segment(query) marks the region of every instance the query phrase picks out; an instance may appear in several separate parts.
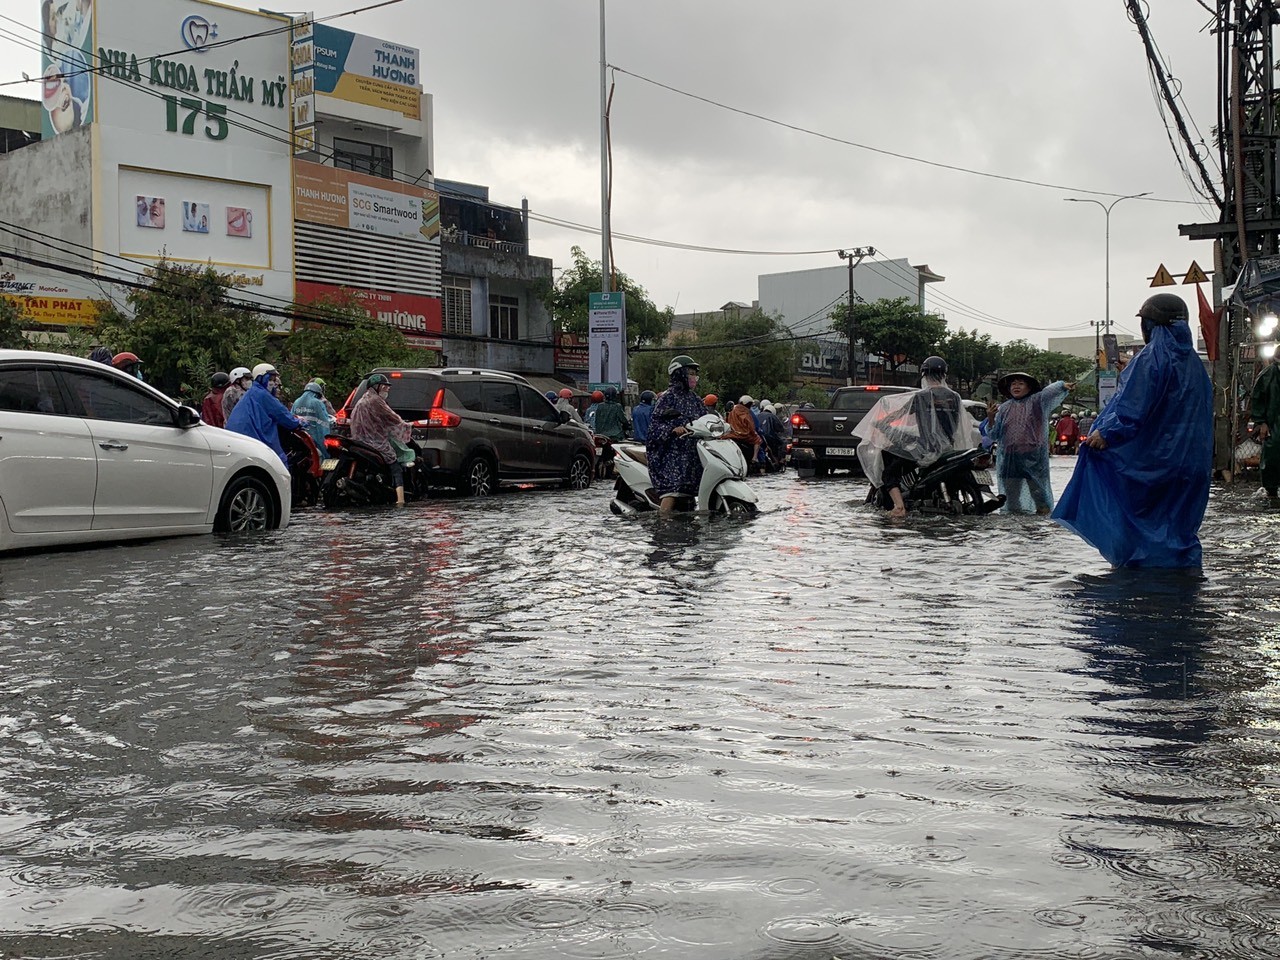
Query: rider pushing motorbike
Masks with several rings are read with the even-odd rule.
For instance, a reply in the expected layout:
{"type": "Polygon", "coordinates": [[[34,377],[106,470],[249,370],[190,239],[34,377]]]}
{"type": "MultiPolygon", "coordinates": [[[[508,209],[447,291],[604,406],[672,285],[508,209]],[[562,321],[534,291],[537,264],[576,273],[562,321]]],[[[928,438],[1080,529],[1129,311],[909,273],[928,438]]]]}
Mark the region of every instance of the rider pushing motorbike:
{"type": "Polygon", "coordinates": [[[352,411],[350,426],[351,437],[377,450],[390,472],[398,506],[405,505],[404,468],[393,445],[392,439],[404,444],[410,440],[411,428],[389,405],[386,400],[391,388],[391,380],[383,374],[373,374],[368,379],[367,390],[352,411]]]}
{"type": "Polygon", "coordinates": [[[925,360],[920,369],[922,377],[920,389],[910,393],[888,394],[876,403],[853,431],[860,441],[857,451],[859,460],[871,484],[887,493],[892,503],[890,517],[906,516],[906,505],[901,490],[902,477],[910,470],[930,465],[952,450],[978,447],[980,442],[974,421],[963,408],[960,396],[946,385],[947,364],[941,357],[933,356],[925,360]]]}
{"type": "Polygon", "coordinates": [[[674,512],[679,496],[697,496],[702,471],[696,445],[689,434],[688,425],[708,413],[702,400],[696,393],[699,365],[688,355],[679,355],[669,363],[670,386],[657,400],[647,434],[646,449],[653,488],[661,503],[661,513],[674,512]]]}

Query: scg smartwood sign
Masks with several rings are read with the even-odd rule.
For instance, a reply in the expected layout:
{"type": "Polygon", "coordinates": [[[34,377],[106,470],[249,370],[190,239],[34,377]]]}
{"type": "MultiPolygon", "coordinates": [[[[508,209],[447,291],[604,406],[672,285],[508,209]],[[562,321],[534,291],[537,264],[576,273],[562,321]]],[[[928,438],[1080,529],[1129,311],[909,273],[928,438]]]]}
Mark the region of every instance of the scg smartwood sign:
{"type": "Polygon", "coordinates": [[[380,235],[432,240],[440,235],[439,197],[436,191],[303,161],[294,161],[294,210],[296,220],[380,235]]]}

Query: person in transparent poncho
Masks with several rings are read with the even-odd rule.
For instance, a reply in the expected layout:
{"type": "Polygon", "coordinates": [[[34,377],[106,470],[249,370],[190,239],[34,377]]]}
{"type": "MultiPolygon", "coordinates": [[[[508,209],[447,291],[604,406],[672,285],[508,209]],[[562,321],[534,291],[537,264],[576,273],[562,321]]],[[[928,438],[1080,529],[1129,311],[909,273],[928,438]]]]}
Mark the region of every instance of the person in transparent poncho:
{"type": "Polygon", "coordinates": [[[905,517],[906,507],[901,490],[902,477],[910,470],[930,465],[949,452],[979,447],[980,439],[975,422],[964,408],[960,396],[946,385],[947,364],[941,357],[927,358],[921,366],[921,388],[913,392],[886,395],[865,415],[852,434],[860,440],[857,451],[861,467],[873,486],[886,492],[892,503],[891,517],[905,517]]]}

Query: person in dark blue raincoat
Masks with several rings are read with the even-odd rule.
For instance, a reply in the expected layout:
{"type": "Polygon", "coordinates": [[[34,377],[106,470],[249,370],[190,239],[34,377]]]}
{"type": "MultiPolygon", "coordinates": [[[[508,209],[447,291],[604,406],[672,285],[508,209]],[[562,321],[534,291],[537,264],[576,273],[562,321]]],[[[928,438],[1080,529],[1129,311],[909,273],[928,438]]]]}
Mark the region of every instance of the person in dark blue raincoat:
{"type": "Polygon", "coordinates": [[[1145,345],[1127,366],[1115,394],[1097,418],[1052,518],[1099,550],[1114,567],[1200,567],[1203,554],[1197,534],[1208,503],[1212,466],[1212,386],[1194,347],[1186,303],[1175,294],[1159,294],[1147,299],[1139,313],[1145,345]]]}
{"type": "Polygon", "coordinates": [[[272,449],[287,467],[288,460],[278,435],[278,426],[291,431],[303,425],[275,395],[281,383],[280,377],[274,366],[264,363],[255,366],[253,383],[242,399],[237,403],[226,423],[225,429],[260,440],[272,449]]]}
{"type": "Polygon", "coordinates": [[[661,499],[661,512],[673,512],[680,495],[696,496],[702,473],[696,442],[687,429],[689,424],[708,413],[702,400],[695,392],[699,366],[692,358],[682,355],[674,358],[669,365],[670,386],[657,400],[648,431],[646,446],[651,481],[656,495],[661,499]]]}

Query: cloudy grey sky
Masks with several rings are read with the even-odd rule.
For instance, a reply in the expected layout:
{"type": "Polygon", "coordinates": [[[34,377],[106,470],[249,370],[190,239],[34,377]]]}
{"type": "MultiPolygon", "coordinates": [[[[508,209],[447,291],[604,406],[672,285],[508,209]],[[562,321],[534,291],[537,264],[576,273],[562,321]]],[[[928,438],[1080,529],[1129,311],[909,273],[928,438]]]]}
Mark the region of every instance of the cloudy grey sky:
{"type": "MultiPolygon", "coordinates": [[[[609,63],[689,93],[836,138],[955,166],[1082,189],[1187,201],[1195,197],[1179,170],[1152,93],[1141,41],[1120,0],[1080,0],[1056,4],[1018,0],[772,0],[606,0],[609,63]]],[[[980,177],[889,157],[763,122],[618,74],[613,103],[615,232],[710,247],[779,252],[870,245],[888,257],[925,263],[948,279],[930,288],[931,303],[956,327],[1040,343],[1059,333],[1087,335],[1104,310],[1104,214],[1098,206],[1063,202],[1077,193],[980,177]]],[[[516,205],[526,196],[535,214],[599,225],[599,0],[405,0],[396,6],[336,21],[333,25],[422,47],[424,88],[435,96],[436,175],[490,185],[495,201],[516,205]]],[[[836,256],[751,256],[685,251],[615,239],[616,265],[645,286],[655,301],[684,313],[757,297],[757,275],[841,263],[836,256]]],[[[1193,258],[1210,271],[1212,246],[1179,238],[1177,224],[1217,219],[1207,205],[1126,200],[1111,213],[1111,314],[1125,331],[1159,262],[1181,274],[1193,258]]],[[[1196,0],[1150,1],[1152,31],[1207,142],[1216,119],[1214,38],[1204,27],[1211,17],[1196,0]]],[[[535,222],[532,251],[565,266],[574,243],[600,257],[599,237],[535,222]]],[[[38,73],[37,56],[0,37],[0,80],[38,73]]],[[[0,14],[37,26],[38,0],[0,0],[0,14]]],[[[360,6],[359,0],[314,0],[320,16],[360,6]]]]}

